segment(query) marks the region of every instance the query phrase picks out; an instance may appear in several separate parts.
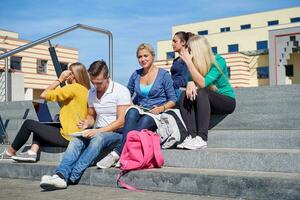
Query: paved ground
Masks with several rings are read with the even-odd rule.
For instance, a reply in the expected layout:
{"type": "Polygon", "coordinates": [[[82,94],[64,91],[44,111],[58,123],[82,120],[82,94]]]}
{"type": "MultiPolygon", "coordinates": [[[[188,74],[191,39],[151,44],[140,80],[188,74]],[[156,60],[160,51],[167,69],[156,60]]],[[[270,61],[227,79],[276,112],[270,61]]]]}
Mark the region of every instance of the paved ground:
{"type": "Polygon", "coordinates": [[[136,192],[128,191],[123,189],[103,187],[97,187],[81,185],[69,186],[68,189],[63,190],[51,191],[43,191],[39,186],[39,181],[34,181],[18,179],[6,179],[0,178],[0,199],[7,200],[42,200],[50,199],[61,200],[95,200],[99,199],[104,200],[165,200],[186,200],[184,199],[193,200],[233,200],[228,198],[219,198],[207,197],[191,195],[170,193],[158,192],[152,192],[148,191],[144,192],[136,192]]]}

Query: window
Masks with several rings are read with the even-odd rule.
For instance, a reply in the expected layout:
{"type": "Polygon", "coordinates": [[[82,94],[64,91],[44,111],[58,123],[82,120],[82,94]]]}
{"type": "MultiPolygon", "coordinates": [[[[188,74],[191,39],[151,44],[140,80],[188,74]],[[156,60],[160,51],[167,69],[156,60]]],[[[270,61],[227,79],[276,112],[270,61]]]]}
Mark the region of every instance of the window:
{"type": "Polygon", "coordinates": [[[68,63],[59,62],[61,63],[60,64],[62,71],[64,71],[68,69],[68,63]]]}
{"type": "Polygon", "coordinates": [[[269,78],[269,67],[267,66],[263,66],[265,67],[257,67],[257,77],[258,79],[262,79],[269,78]]]}
{"type": "Polygon", "coordinates": [[[294,69],[292,64],[290,65],[285,65],[286,76],[291,77],[295,76],[294,75],[294,70],[292,69],[294,69]]]}
{"type": "Polygon", "coordinates": [[[300,22],[300,17],[294,17],[296,18],[292,18],[290,19],[291,23],[293,23],[300,22]]]}
{"type": "Polygon", "coordinates": [[[272,21],[268,21],[268,26],[278,25],[279,24],[279,20],[274,20],[272,21]]]}
{"type": "Polygon", "coordinates": [[[204,30],[202,31],[198,31],[198,35],[208,35],[208,30],[204,30]]]}
{"type": "Polygon", "coordinates": [[[168,52],[166,53],[167,59],[174,59],[175,57],[175,52],[168,52]]]}
{"type": "Polygon", "coordinates": [[[230,27],[224,27],[220,29],[220,32],[230,32],[230,27]]]}
{"type": "Polygon", "coordinates": [[[238,52],[239,51],[239,47],[238,44],[230,44],[232,45],[228,45],[228,50],[229,54],[231,52],[238,52]]]}
{"type": "Polygon", "coordinates": [[[216,54],[218,53],[217,47],[213,47],[211,48],[213,53],[216,54]]]}
{"type": "Polygon", "coordinates": [[[246,25],[241,25],[241,30],[248,29],[252,28],[251,27],[251,24],[244,24],[246,25]]]}
{"type": "Polygon", "coordinates": [[[49,61],[45,60],[42,60],[38,59],[37,62],[37,73],[40,74],[46,74],[47,72],[47,62],[49,61]]]}
{"type": "Polygon", "coordinates": [[[265,41],[257,41],[257,50],[261,50],[268,49],[268,41],[267,40],[265,41]]]}
{"type": "Polygon", "coordinates": [[[228,78],[232,77],[231,76],[231,68],[228,66],[227,66],[228,78]]]}
{"type": "Polygon", "coordinates": [[[21,72],[21,65],[22,57],[18,57],[12,56],[10,59],[10,68],[16,70],[20,70],[21,72]]]}

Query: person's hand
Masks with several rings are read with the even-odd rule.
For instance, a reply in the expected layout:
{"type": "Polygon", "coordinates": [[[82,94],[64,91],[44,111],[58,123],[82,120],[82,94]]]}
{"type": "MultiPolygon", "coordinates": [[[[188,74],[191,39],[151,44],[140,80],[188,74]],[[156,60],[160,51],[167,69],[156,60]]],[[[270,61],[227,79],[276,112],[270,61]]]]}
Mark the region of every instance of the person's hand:
{"type": "Polygon", "coordinates": [[[163,112],[164,112],[164,107],[162,106],[158,106],[154,105],[152,109],[151,108],[150,113],[155,114],[159,114],[163,112]]]}
{"type": "Polygon", "coordinates": [[[82,135],[82,137],[86,138],[90,138],[94,137],[97,133],[97,130],[93,129],[92,129],[85,131],[82,135]]]}
{"type": "Polygon", "coordinates": [[[89,125],[88,120],[81,120],[77,123],[77,127],[82,130],[87,129],[89,125]]]}
{"type": "Polygon", "coordinates": [[[186,97],[192,101],[194,101],[196,99],[197,93],[197,87],[193,81],[189,81],[191,82],[188,82],[186,90],[186,97]]]}
{"type": "Polygon", "coordinates": [[[185,63],[192,62],[192,56],[189,52],[187,48],[183,48],[180,52],[179,55],[180,57],[185,63]]]}
{"type": "Polygon", "coordinates": [[[58,80],[61,82],[65,82],[72,74],[72,72],[70,70],[66,70],[62,72],[58,80]]]}

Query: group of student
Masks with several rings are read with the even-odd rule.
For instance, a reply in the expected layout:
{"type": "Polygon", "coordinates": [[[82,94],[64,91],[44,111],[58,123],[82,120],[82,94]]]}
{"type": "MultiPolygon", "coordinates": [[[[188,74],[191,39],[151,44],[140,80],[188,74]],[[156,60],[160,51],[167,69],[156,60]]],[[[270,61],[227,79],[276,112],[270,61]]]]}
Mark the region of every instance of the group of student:
{"type": "Polygon", "coordinates": [[[155,132],[160,122],[160,114],[175,107],[179,108],[189,134],[182,143],[177,145],[177,148],[192,149],[202,149],[207,147],[208,129],[211,114],[231,114],[235,108],[235,95],[228,78],[228,74],[225,60],[218,54],[214,55],[206,38],[181,31],[175,34],[172,41],[173,50],[179,55],[174,61],[171,68],[171,73],[154,65],[155,52],[149,44],[142,44],[138,46],[136,53],[137,59],[141,68],[134,71],[130,78],[126,87],[110,79],[108,66],[102,59],[92,63],[87,71],[82,63],[74,63],[69,66],[69,70],[64,71],[40,96],[47,101],[56,101],[61,103],[60,118],[61,128],[42,124],[33,120],[26,120],[23,124],[10,147],[1,154],[2,159],[12,159],[16,161],[37,161],[37,154],[40,146],[56,146],[67,147],[62,159],[52,175],[43,175],[40,185],[43,189],[49,190],[66,188],[68,184],[73,184],[78,182],[85,169],[90,166],[104,149],[114,145],[114,149],[105,157],[95,164],[100,168],[108,168],[117,164],[126,140],[127,133],[133,130],[147,129],[155,132]],[[26,152],[16,153],[27,141],[33,132],[33,141],[30,149],[26,152]],[[85,130],[80,137],[73,137],[72,133],[85,130]],[[66,81],[67,85],[61,88],[57,86],[66,81]],[[94,85],[90,89],[90,82],[94,85]],[[141,112],[141,110],[148,110],[148,112],[141,112]]]}

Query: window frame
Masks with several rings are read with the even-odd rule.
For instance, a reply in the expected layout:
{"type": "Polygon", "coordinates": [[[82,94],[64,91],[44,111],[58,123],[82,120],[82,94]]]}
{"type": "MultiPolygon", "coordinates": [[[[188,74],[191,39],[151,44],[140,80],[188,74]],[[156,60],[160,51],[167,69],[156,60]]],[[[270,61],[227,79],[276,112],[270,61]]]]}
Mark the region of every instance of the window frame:
{"type": "Polygon", "coordinates": [[[239,52],[239,44],[231,44],[227,45],[228,47],[228,53],[234,53],[239,52]],[[237,47],[237,51],[230,51],[230,47],[232,47],[236,45],[237,47]]]}
{"type": "Polygon", "coordinates": [[[268,40],[264,40],[262,41],[257,41],[256,44],[256,50],[263,50],[268,49],[268,40]],[[266,47],[267,48],[259,48],[259,44],[263,45],[264,47],[265,44],[262,43],[266,43],[266,47]]]}
{"type": "Polygon", "coordinates": [[[202,30],[197,32],[199,36],[200,35],[208,35],[208,30],[202,30]]]}
{"type": "Polygon", "coordinates": [[[269,66],[261,66],[256,68],[257,74],[257,79],[269,79],[269,66]],[[260,69],[267,69],[267,75],[264,75],[264,73],[259,74],[261,73],[259,73],[260,69]]]}
{"type": "Polygon", "coordinates": [[[41,59],[37,59],[37,72],[36,70],[37,74],[47,74],[48,68],[48,60],[41,59]],[[45,70],[42,71],[38,70],[42,68],[40,67],[45,67],[45,70]],[[45,62],[46,64],[47,65],[43,66],[42,62],[45,62]]]}
{"type": "Polygon", "coordinates": [[[272,20],[267,22],[268,26],[272,26],[279,25],[279,20],[272,20]]]}
{"type": "Polygon", "coordinates": [[[230,27],[222,27],[221,29],[220,27],[220,32],[230,32],[230,30],[231,32],[230,27]]]}
{"type": "Polygon", "coordinates": [[[240,25],[241,30],[244,30],[251,29],[251,24],[242,24],[244,25],[240,25]]]}
{"type": "Polygon", "coordinates": [[[293,17],[295,18],[290,18],[290,22],[292,23],[296,23],[300,22],[300,17],[293,17]]]}
{"type": "Polygon", "coordinates": [[[173,51],[169,51],[171,52],[166,52],[166,58],[167,60],[171,60],[175,59],[175,52],[173,51]],[[172,56],[168,56],[171,54],[172,54],[172,56]]]}
{"type": "Polygon", "coordinates": [[[10,68],[17,71],[22,71],[22,61],[23,57],[19,56],[11,56],[10,59],[10,68]],[[17,68],[12,67],[12,65],[13,67],[12,62],[17,62],[12,60],[17,58],[18,60],[19,58],[19,69],[15,69],[17,68]]]}

